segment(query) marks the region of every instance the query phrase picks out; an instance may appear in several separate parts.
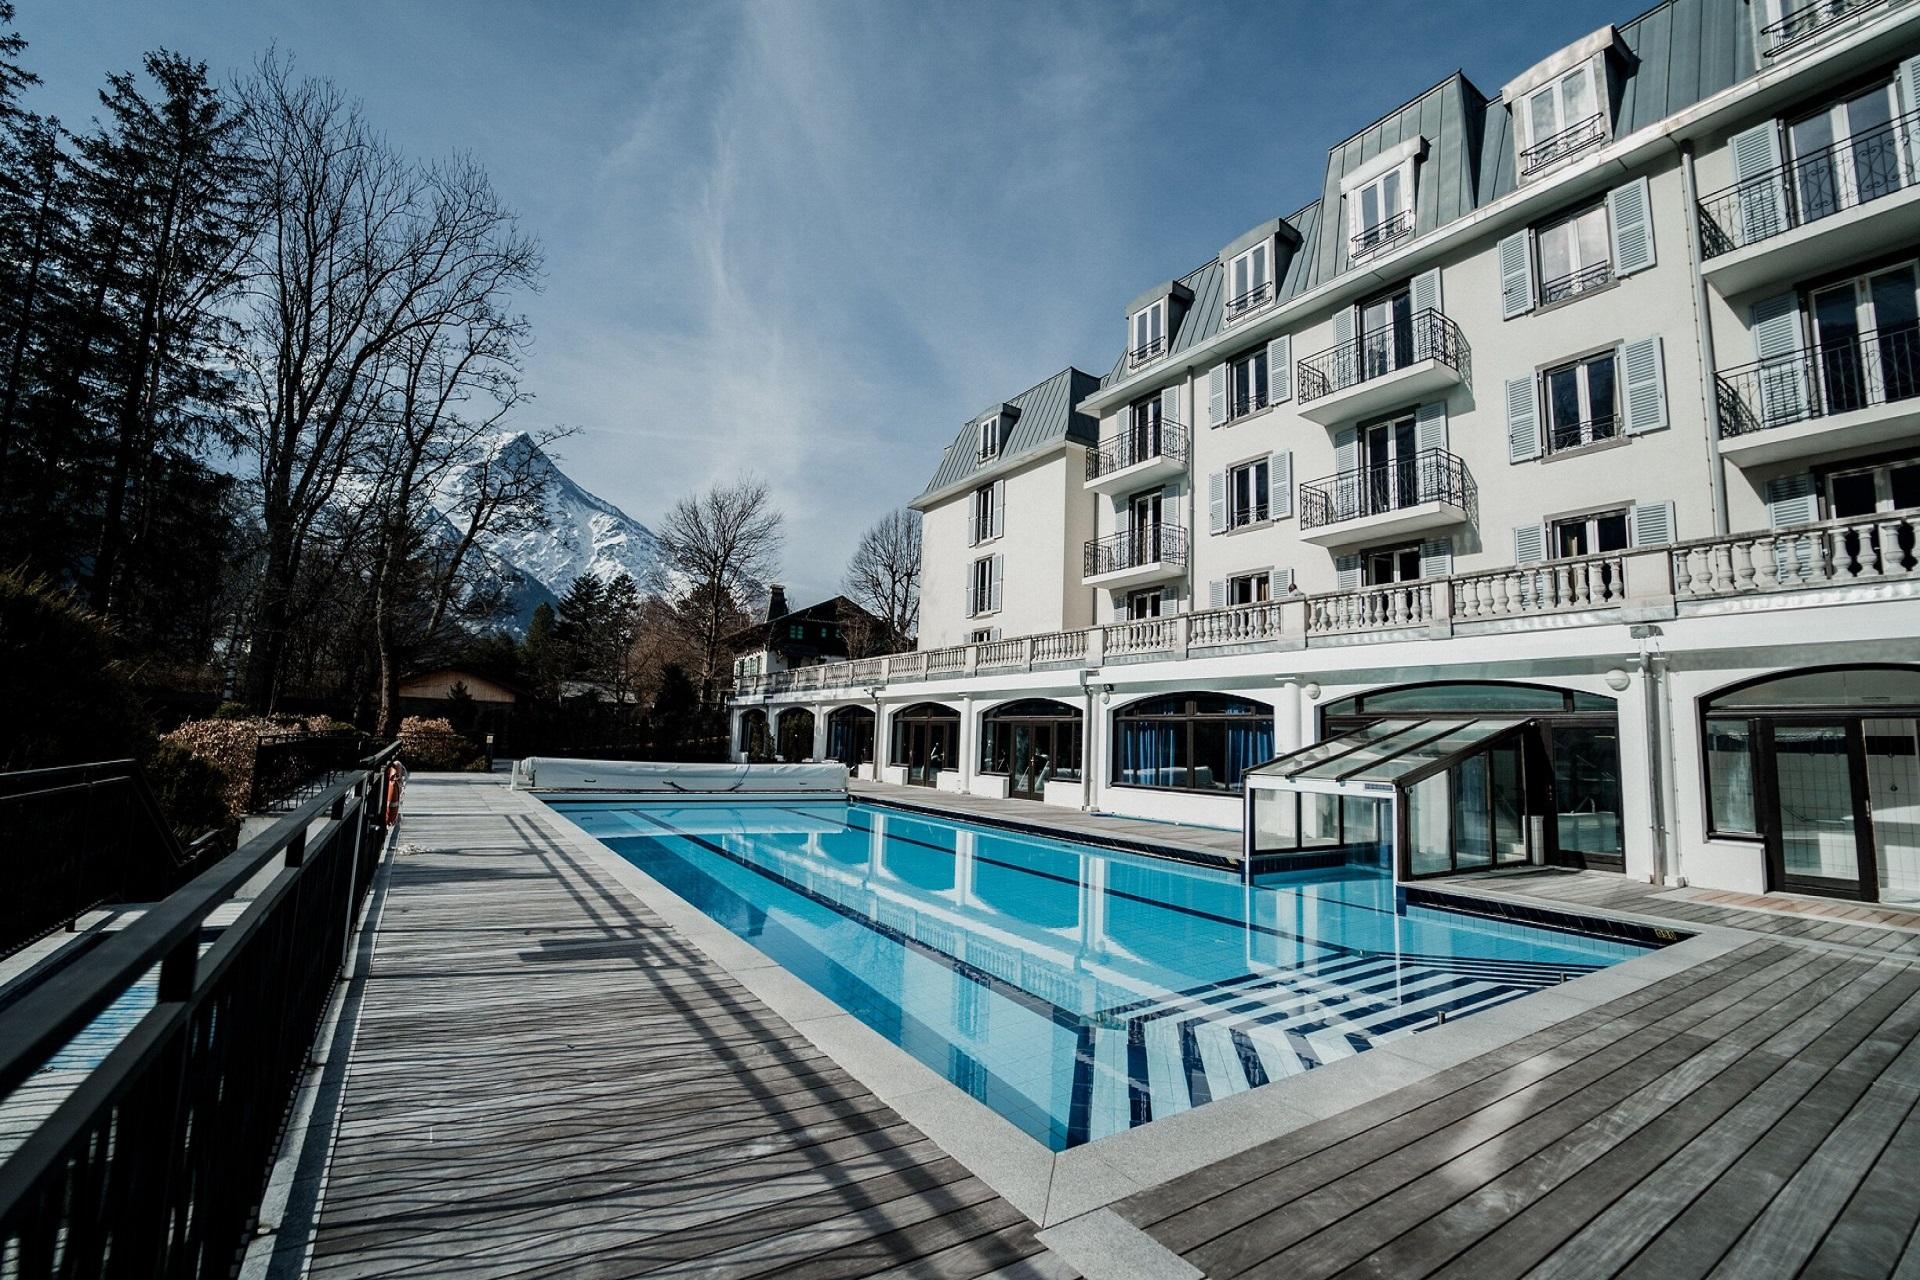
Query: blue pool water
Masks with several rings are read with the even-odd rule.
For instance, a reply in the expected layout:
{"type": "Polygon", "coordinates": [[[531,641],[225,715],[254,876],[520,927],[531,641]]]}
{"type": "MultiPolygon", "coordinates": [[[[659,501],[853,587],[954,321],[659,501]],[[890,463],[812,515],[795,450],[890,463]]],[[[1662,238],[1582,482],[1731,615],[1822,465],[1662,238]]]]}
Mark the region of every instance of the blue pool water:
{"type": "Polygon", "coordinates": [[[557,810],[839,1005],[1056,1151],[1346,1057],[1452,1018],[1483,1010],[1642,952],[1636,944],[1497,921],[1399,902],[1385,869],[1349,866],[1270,877],[1249,888],[1231,873],[857,803],[554,804],[557,810]]]}

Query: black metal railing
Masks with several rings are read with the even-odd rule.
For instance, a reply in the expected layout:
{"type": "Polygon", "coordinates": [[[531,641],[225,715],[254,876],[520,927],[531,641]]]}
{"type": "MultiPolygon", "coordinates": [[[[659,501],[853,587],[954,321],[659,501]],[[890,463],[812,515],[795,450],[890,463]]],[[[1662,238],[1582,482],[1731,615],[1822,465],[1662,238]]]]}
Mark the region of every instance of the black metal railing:
{"type": "Polygon", "coordinates": [[[1228,420],[1232,421],[1266,409],[1272,402],[1271,389],[1263,389],[1255,392],[1230,395],[1228,405],[1228,420]]]}
{"type": "Polygon", "coordinates": [[[1606,414],[1579,421],[1551,424],[1547,430],[1549,452],[1558,452],[1575,449],[1616,439],[1621,436],[1623,424],[1616,415],[1606,414]]]}
{"type": "Polygon", "coordinates": [[[81,915],[105,904],[156,901],[185,881],[210,855],[224,850],[227,833],[210,831],[184,844],[172,829],[138,767],[130,759],[98,763],[0,774],[0,846],[8,851],[6,890],[0,897],[0,955],[9,954],[47,934],[72,926],[81,915]]]}
{"type": "Polygon", "coordinates": [[[1167,347],[1167,340],[1163,335],[1129,351],[1127,359],[1129,369],[1137,368],[1165,354],[1167,347]]]}
{"type": "Polygon", "coordinates": [[[1820,0],[1761,28],[1760,45],[1764,57],[1776,57],[1793,45],[1816,35],[1847,18],[1884,4],[1888,0],[1820,0]]]}
{"type": "Polygon", "coordinates": [[[1265,521],[1269,516],[1269,504],[1265,502],[1257,502],[1239,506],[1230,506],[1226,514],[1227,528],[1234,529],[1265,521]]]}
{"type": "Polygon", "coordinates": [[[1920,325],[1906,325],[1892,330],[1867,332],[1853,340],[1813,347],[1728,370],[1717,376],[1721,438],[1732,438],[1799,422],[1920,397],[1920,325]]]}
{"type": "Polygon", "coordinates": [[[1604,261],[1542,283],[1540,287],[1540,305],[1544,306],[1563,301],[1611,283],[1614,278],[1611,261],[1604,261]]]}
{"type": "Polygon", "coordinates": [[[1406,321],[1385,325],[1297,362],[1298,397],[1304,403],[1432,358],[1464,374],[1469,351],[1460,327],[1439,310],[1429,308],[1413,313],[1406,321]]]}
{"type": "Polygon", "coordinates": [[[1266,281],[1229,300],[1226,304],[1224,319],[1229,324],[1272,301],[1275,295],[1275,286],[1273,281],[1266,281]]]}
{"type": "Polygon", "coordinates": [[[1187,531],[1172,525],[1155,523],[1087,542],[1084,548],[1083,577],[1091,577],[1124,570],[1170,563],[1183,563],[1187,553],[1187,531]]]}
{"type": "Polygon", "coordinates": [[[339,774],[351,769],[373,749],[372,741],[356,731],[264,735],[258,741],[250,789],[249,809],[256,814],[284,809],[318,789],[332,783],[339,774]]]}
{"type": "Polygon", "coordinates": [[[35,1280],[72,1276],[228,1277],[236,1272],[243,1249],[258,1225],[260,1202],[282,1126],[343,962],[386,834],[382,776],[391,746],[79,956],[0,1011],[0,1098],[8,1098],[108,1008],[127,1002],[137,983],[158,969],[152,1000],[58,1108],[38,1122],[0,1167],[0,1251],[10,1275],[35,1280]],[[215,909],[239,902],[239,915],[223,927],[208,924],[215,909]],[[269,882],[248,891],[265,870],[276,868],[269,882]]]}
{"type": "Polygon", "coordinates": [[[1520,154],[1521,176],[1529,176],[1564,158],[1604,141],[1608,135],[1605,113],[1596,113],[1574,123],[1529,147],[1520,154]]]}
{"type": "Polygon", "coordinates": [[[1177,422],[1163,419],[1153,423],[1132,426],[1102,441],[1086,456],[1086,479],[1093,480],[1144,462],[1162,458],[1184,462],[1188,446],[1188,428],[1177,422]]]}
{"type": "Polygon", "coordinates": [[[1350,256],[1356,258],[1376,251],[1390,243],[1404,237],[1413,231],[1415,223],[1415,211],[1409,208],[1362,229],[1351,237],[1351,249],[1350,256]]]}
{"type": "Polygon", "coordinates": [[[1713,258],[1898,192],[1914,184],[1916,175],[1911,153],[1920,136],[1920,112],[1912,112],[1862,132],[1842,142],[1800,155],[1787,163],[1700,198],[1698,208],[1702,257],[1713,258]]]}
{"type": "Polygon", "coordinates": [[[1368,466],[1300,484],[1300,519],[1302,528],[1314,528],[1431,503],[1446,503],[1459,507],[1472,519],[1477,505],[1476,487],[1462,459],[1443,449],[1429,448],[1407,458],[1368,466]]]}

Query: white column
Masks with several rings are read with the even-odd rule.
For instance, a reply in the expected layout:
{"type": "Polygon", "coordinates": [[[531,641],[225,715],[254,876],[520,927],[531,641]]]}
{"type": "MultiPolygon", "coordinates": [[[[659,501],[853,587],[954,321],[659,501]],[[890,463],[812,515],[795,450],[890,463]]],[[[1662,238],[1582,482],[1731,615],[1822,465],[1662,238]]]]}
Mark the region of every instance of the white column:
{"type": "Polygon", "coordinates": [[[1306,745],[1301,682],[1296,678],[1288,678],[1282,683],[1276,703],[1274,752],[1276,756],[1288,754],[1306,745]]]}
{"type": "Polygon", "coordinates": [[[962,695],[961,725],[957,748],[960,758],[957,763],[962,791],[970,793],[977,766],[977,725],[972,694],[962,695]]]}
{"type": "Polygon", "coordinates": [[[745,762],[746,756],[741,747],[741,727],[743,716],[743,708],[731,707],[728,714],[728,758],[735,762],[745,762]]]}
{"type": "Polygon", "coordinates": [[[816,761],[826,760],[828,739],[827,707],[823,704],[815,704],[813,708],[814,724],[812,759],[816,761]]]}

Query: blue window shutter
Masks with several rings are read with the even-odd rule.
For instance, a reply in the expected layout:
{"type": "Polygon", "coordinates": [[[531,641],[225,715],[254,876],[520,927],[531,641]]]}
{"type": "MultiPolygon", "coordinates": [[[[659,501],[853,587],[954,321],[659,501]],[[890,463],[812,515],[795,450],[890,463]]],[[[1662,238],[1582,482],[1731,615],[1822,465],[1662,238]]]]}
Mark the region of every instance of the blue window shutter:
{"type": "Polygon", "coordinates": [[[1209,373],[1208,412],[1207,422],[1210,427],[1218,427],[1227,420],[1227,366],[1223,363],[1213,367],[1209,373]]]}
{"type": "Polygon", "coordinates": [[[1776,529],[1816,522],[1819,517],[1817,488],[1810,472],[1778,477],[1767,482],[1764,493],[1771,527],[1776,529]]]}
{"type": "Polygon", "coordinates": [[[1221,578],[1209,582],[1208,592],[1209,608],[1216,609],[1225,607],[1227,603],[1227,582],[1221,578]]]}
{"type": "Polygon", "coordinates": [[[1269,514],[1275,520],[1293,515],[1293,483],[1290,451],[1280,451],[1272,454],[1269,460],[1269,479],[1270,483],[1269,514]]]}
{"type": "Polygon", "coordinates": [[[1411,309],[1416,313],[1425,310],[1443,310],[1440,269],[1436,268],[1412,277],[1409,287],[1411,309]]]}
{"type": "Polygon", "coordinates": [[[1343,307],[1334,314],[1334,340],[1336,345],[1346,344],[1352,341],[1355,335],[1355,315],[1353,307],[1343,307]]]}
{"type": "Polygon", "coordinates": [[[1270,571],[1270,595],[1273,600],[1282,600],[1288,597],[1293,581],[1293,572],[1291,568],[1276,568],[1270,571]]]}
{"type": "Polygon", "coordinates": [[[1777,121],[1769,121],[1730,137],[1728,144],[1736,185],[1735,227],[1720,229],[1735,238],[1737,245],[1751,244],[1788,229],[1785,180],[1782,172],[1780,129],[1777,121]]]}
{"type": "Polygon", "coordinates": [[[1343,474],[1358,470],[1358,456],[1357,428],[1347,427],[1337,432],[1335,436],[1335,471],[1343,474]]]}
{"type": "MultiPolygon", "coordinates": [[[[1906,59],[1898,65],[1897,79],[1901,103],[1900,110],[1904,115],[1920,111],[1920,55],[1906,59]]],[[[1909,174],[1920,170],[1920,137],[1916,137],[1913,129],[1909,127],[1904,130],[1907,152],[1906,160],[1909,174]]]]}
{"type": "Polygon", "coordinates": [[[1527,565],[1541,562],[1546,559],[1545,531],[1542,525],[1536,524],[1514,528],[1513,532],[1514,542],[1514,559],[1516,565],[1527,565]]]}
{"type": "Polygon", "coordinates": [[[1177,423],[1182,421],[1180,409],[1180,388],[1177,383],[1166,388],[1161,392],[1160,401],[1161,418],[1163,423],[1177,423]]]}
{"type": "Polygon", "coordinates": [[[1802,346],[1804,331],[1798,294],[1788,293],[1754,302],[1750,314],[1750,328],[1754,338],[1756,358],[1763,362],[1757,378],[1758,405],[1746,406],[1761,416],[1761,427],[1797,422],[1806,417],[1809,404],[1808,369],[1802,346]]]}
{"type": "Polygon", "coordinates": [[[1003,555],[994,555],[991,564],[990,597],[989,609],[996,612],[1000,610],[1002,603],[1003,579],[1003,555]]]}
{"type": "Polygon", "coordinates": [[[1673,501],[1637,504],[1629,509],[1629,543],[1636,548],[1664,547],[1672,545],[1675,540],[1675,513],[1673,501]]]}
{"type": "Polygon", "coordinates": [[[1621,359],[1624,391],[1626,428],[1629,433],[1639,433],[1666,428],[1669,424],[1662,357],[1662,339],[1657,336],[1623,345],[1621,359]]]}
{"type": "Polygon", "coordinates": [[[1210,521],[1210,533],[1217,534],[1224,532],[1227,526],[1226,476],[1224,472],[1215,472],[1209,474],[1208,483],[1210,521]]]}
{"type": "Polygon", "coordinates": [[[1003,535],[1004,531],[1006,508],[1006,482],[1004,478],[994,482],[993,488],[991,528],[991,536],[997,538],[1003,535]]]}
{"type": "Polygon", "coordinates": [[[1536,383],[1533,376],[1509,379],[1505,384],[1505,403],[1510,463],[1516,463],[1537,458],[1542,450],[1536,400],[1536,383]]]}
{"type": "Polygon", "coordinates": [[[1422,542],[1420,549],[1420,571],[1422,580],[1450,576],[1453,571],[1451,538],[1442,538],[1422,542]]]}
{"type": "Polygon", "coordinates": [[[1353,590],[1360,588],[1362,575],[1360,557],[1356,554],[1335,556],[1337,588],[1341,590],[1353,590]]]}
{"type": "Polygon", "coordinates": [[[1446,450],[1449,446],[1447,413],[1445,401],[1431,401],[1419,405],[1415,412],[1415,436],[1416,448],[1421,451],[1436,449],[1446,450]]]}
{"type": "Polygon", "coordinates": [[[966,592],[966,616],[973,617],[980,612],[977,594],[976,573],[971,565],[969,568],[966,592]]]}
{"type": "Polygon", "coordinates": [[[1510,319],[1530,312],[1534,305],[1531,233],[1523,230],[1501,240],[1498,245],[1498,266],[1501,294],[1502,319],[1510,319]]]}
{"type": "Polygon", "coordinates": [[[1641,177],[1609,192],[1606,200],[1612,247],[1614,274],[1624,277],[1654,266],[1656,261],[1653,220],[1649,179],[1641,177]]]}
{"type": "Polygon", "coordinates": [[[1281,335],[1271,340],[1267,347],[1269,390],[1271,403],[1283,403],[1292,397],[1292,376],[1290,356],[1290,335],[1281,335]]]}

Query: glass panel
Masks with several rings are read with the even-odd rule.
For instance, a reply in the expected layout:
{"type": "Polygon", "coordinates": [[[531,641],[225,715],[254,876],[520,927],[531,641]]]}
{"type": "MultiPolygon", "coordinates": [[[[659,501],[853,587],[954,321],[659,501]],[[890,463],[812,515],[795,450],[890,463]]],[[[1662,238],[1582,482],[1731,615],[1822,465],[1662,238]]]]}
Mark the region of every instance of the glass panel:
{"type": "Polygon", "coordinates": [[[1252,771],[1259,775],[1293,776],[1333,755],[1345,752],[1361,744],[1416,728],[1422,722],[1401,720],[1383,720],[1349,732],[1330,737],[1252,771]]]}
{"type": "Polygon", "coordinates": [[[1585,555],[1589,553],[1587,533],[1588,522],[1584,519],[1576,519],[1556,523],[1554,527],[1555,542],[1554,553],[1558,559],[1585,555]]]}
{"type": "Polygon", "coordinates": [[[1863,202],[1897,191],[1901,185],[1901,166],[1898,159],[1898,138],[1895,131],[1885,128],[1892,120],[1891,84],[1879,86],[1846,103],[1847,131],[1851,140],[1852,178],[1857,198],[1863,202]]]}
{"type": "Polygon", "coordinates": [[[1558,98],[1552,86],[1534,93],[1529,100],[1531,131],[1531,138],[1534,144],[1544,141],[1559,131],[1558,98]]]}
{"type": "Polygon", "coordinates": [[[1854,285],[1849,285],[1815,294],[1813,300],[1814,335],[1818,351],[1818,369],[1828,412],[1840,413],[1860,407],[1866,403],[1859,348],[1860,325],[1854,285]]]}
{"type": "Polygon", "coordinates": [[[1452,863],[1448,795],[1448,775],[1443,773],[1426,779],[1406,792],[1411,873],[1415,875],[1433,874],[1452,870],[1452,863]]]}
{"type": "Polygon", "coordinates": [[[1288,790],[1254,789],[1251,794],[1253,833],[1253,853],[1296,852],[1299,843],[1298,816],[1300,793],[1288,790]]]}
{"type": "Polygon", "coordinates": [[[1920,731],[1920,721],[1910,718],[1864,720],[1862,724],[1873,827],[1879,897],[1883,903],[1920,904],[1920,731]]]}
{"type": "Polygon", "coordinates": [[[1711,700],[1711,707],[1802,707],[1907,706],[1920,707],[1920,669],[1901,667],[1871,667],[1854,669],[1821,671],[1783,677],[1720,695],[1711,700]]]}
{"type": "Polygon", "coordinates": [[[1342,800],[1343,839],[1351,861],[1363,860],[1384,869],[1389,865],[1391,853],[1392,813],[1390,800],[1380,797],[1344,796],[1342,800]]]}
{"type": "Polygon", "coordinates": [[[1898,511],[1920,506],[1920,463],[1889,467],[1889,485],[1892,510],[1898,511]]]}
{"type": "Polygon", "coordinates": [[[1563,106],[1562,116],[1563,128],[1569,128],[1595,113],[1590,67],[1583,67],[1563,80],[1561,85],[1563,106]]]}
{"type": "Polygon", "coordinates": [[[1539,244],[1540,275],[1543,282],[1552,282],[1568,276],[1576,269],[1573,256],[1575,245],[1575,232],[1572,223],[1562,222],[1544,229],[1540,235],[1539,244]]]}
{"type": "Polygon", "coordinates": [[[1792,154],[1796,158],[1793,168],[1793,178],[1803,220],[1814,220],[1836,212],[1839,206],[1836,169],[1832,153],[1827,150],[1834,141],[1830,112],[1823,111],[1791,126],[1789,133],[1792,154]]]}
{"type": "Polygon", "coordinates": [[[1624,512],[1602,514],[1594,518],[1595,547],[1597,552],[1602,553],[1626,549],[1628,545],[1628,519],[1624,512]]]}
{"type": "Polygon", "coordinates": [[[1594,424],[1593,435],[1595,439],[1610,438],[1613,433],[1611,425],[1616,413],[1616,386],[1614,358],[1610,355],[1589,361],[1586,366],[1588,415],[1594,424]],[[1603,431],[1602,423],[1608,424],[1603,431]]]}
{"type": "Polygon", "coordinates": [[[1340,822],[1339,796],[1327,793],[1301,793],[1301,844],[1303,848],[1329,848],[1340,844],[1340,822]]]}
{"type": "Polygon", "coordinates": [[[1492,855],[1488,776],[1488,755],[1480,752],[1462,761],[1449,771],[1452,781],[1452,819],[1456,865],[1463,870],[1491,865],[1492,855]]]}
{"type": "Polygon", "coordinates": [[[1404,752],[1364,771],[1358,776],[1368,781],[1392,781],[1434,762],[1471,748],[1518,723],[1511,719],[1469,721],[1436,740],[1413,746],[1404,752]]]}
{"type": "Polygon", "coordinates": [[[1852,785],[1846,727],[1839,725],[1777,725],[1774,730],[1774,765],[1778,798],[1781,852],[1786,878],[1855,882],[1858,877],[1858,848],[1854,822],[1852,785]]]}
{"type": "MultiPolygon", "coordinates": [[[[1376,691],[1360,695],[1361,706],[1368,712],[1465,711],[1559,711],[1564,709],[1566,694],[1556,689],[1529,686],[1482,683],[1447,683],[1376,691]]],[[[1612,710],[1610,702],[1599,709],[1612,710]]]]}
{"type": "Polygon", "coordinates": [[[1913,268],[1903,267],[1873,277],[1869,285],[1873,307],[1878,385],[1874,389],[1879,400],[1896,401],[1920,395],[1920,314],[1917,310],[1913,268]]]}
{"type": "Polygon", "coordinates": [[[1498,863],[1524,862],[1528,856],[1525,821],[1526,803],[1521,743],[1514,741],[1491,749],[1487,755],[1489,763],[1493,856],[1498,863]]]}
{"type": "Polygon", "coordinates": [[[1874,513],[1877,507],[1877,487],[1874,474],[1870,471],[1838,474],[1829,479],[1829,494],[1830,516],[1836,519],[1862,516],[1874,513]]]}
{"type": "Polygon", "coordinates": [[[1604,207],[1597,207],[1578,217],[1576,222],[1578,235],[1577,249],[1579,266],[1584,267],[1605,262],[1609,257],[1608,228],[1604,207]]]}
{"type": "Polygon", "coordinates": [[[1396,757],[1401,753],[1418,747],[1421,743],[1450,735],[1454,730],[1443,722],[1420,722],[1412,732],[1378,740],[1294,775],[1325,780],[1339,780],[1352,776],[1373,777],[1372,769],[1384,760],[1396,757]]]}
{"type": "Polygon", "coordinates": [[[1578,370],[1574,366],[1552,371],[1547,376],[1547,397],[1550,426],[1554,428],[1557,438],[1568,428],[1581,422],[1578,370]]]}
{"type": "Polygon", "coordinates": [[[1612,726],[1557,726],[1551,729],[1558,843],[1562,850],[1618,856],[1623,853],[1621,818],[1622,795],[1617,729],[1612,726]]]}
{"type": "Polygon", "coordinates": [[[1124,785],[1175,787],[1185,786],[1186,745],[1185,723],[1181,722],[1157,723],[1153,721],[1123,719],[1116,722],[1117,743],[1115,747],[1117,778],[1124,785]]]}

